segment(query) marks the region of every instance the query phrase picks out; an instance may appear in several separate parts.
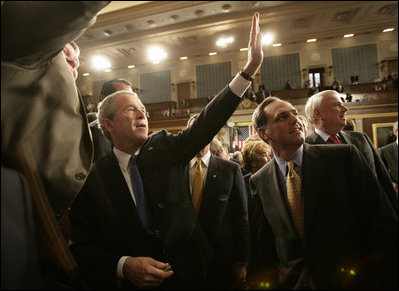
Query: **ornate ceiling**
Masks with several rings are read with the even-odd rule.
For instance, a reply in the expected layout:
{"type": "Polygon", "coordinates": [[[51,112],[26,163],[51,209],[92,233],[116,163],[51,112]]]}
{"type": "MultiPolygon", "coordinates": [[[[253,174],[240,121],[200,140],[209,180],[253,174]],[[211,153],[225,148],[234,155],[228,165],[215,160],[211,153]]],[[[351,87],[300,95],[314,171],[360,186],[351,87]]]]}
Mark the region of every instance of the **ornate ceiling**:
{"type": "Polygon", "coordinates": [[[284,46],[304,44],[308,38],[316,38],[320,41],[342,38],[344,34],[353,33],[357,36],[381,33],[384,28],[393,27],[397,39],[398,19],[398,1],[392,1],[114,1],[100,13],[95,24],[80,37],[77,42],[81,48],[81,72],[92,71],[90,59],[97,54],[110,58],[113,70],[131,65],[141,66],[151,62],[147,59],[147,49],[154,44],[163,47],[168,54],[167,61],[176,63],[182,55],[191,58],[204,56],[213,51],[220,52],[237,51],[247,45],[252,13],[256,11],[260,12],[262,33],[272,32],[275,36],[274,43],[280,43],[284,46]],[[218,48],[215,41],[222,36],[234,36],[235,42],[226,48],[218,48]]]}

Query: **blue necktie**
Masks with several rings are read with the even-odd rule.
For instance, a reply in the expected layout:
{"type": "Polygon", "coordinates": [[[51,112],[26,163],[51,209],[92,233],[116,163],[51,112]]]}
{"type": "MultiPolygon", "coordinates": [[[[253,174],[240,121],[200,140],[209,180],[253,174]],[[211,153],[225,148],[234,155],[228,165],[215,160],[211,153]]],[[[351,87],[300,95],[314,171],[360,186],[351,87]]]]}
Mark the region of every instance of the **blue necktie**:
{"type": "Polygon", "coordinates": [[[145,198],[144,194],[144,190],[139,170],[137,166],[136,161],[137,156],[136,155],[132,155],[130,159],[130,169],[133,188],[134,193],[136,202],[136,207],[138,211],[138,213],[143,225],[147,230],[149,226],[149,225],[146,208],[145,198]]]}

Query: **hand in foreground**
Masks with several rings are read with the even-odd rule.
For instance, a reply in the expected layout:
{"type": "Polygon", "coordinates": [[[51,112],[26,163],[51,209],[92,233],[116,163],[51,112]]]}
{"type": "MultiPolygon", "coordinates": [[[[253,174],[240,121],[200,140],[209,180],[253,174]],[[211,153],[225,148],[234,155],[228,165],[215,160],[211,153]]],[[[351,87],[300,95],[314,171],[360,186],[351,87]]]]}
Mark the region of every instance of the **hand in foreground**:
{"type": "Polygon", "coordinates": [[[168,263],[163,263],[155,260],[149,257],[130,257],[126,259],[123,268],[123,272],[126,279],[136,286],[140,288],[156,287],[162,284],[164,281],[166,279],[173,275],[173,271],[164,271],[164,269],[170,266],[168,263]]]}
{"type": "Polygon", "coordinates": [[[259,13],[255,12],[253,16],[249,42],[248,45],[248,57],[247,62],[243,70],[243,72],[250,76],[254,76],[262,64],[263,58],[262,41],[262,37],[259,24],[259,13]]]}

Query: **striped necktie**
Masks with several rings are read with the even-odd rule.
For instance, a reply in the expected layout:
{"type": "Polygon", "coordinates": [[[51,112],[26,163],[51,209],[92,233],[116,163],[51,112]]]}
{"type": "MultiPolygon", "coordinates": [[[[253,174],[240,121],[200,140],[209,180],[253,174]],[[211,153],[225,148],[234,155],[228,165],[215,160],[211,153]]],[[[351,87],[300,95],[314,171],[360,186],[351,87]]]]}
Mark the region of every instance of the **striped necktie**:
{"type": "Polygon", "coordinates": [[[333,136],[332,134],[329,138],[329,140],[330,140],[335,144],[341,144],[341,143],[337,135],[335,133],[333,136]]]}

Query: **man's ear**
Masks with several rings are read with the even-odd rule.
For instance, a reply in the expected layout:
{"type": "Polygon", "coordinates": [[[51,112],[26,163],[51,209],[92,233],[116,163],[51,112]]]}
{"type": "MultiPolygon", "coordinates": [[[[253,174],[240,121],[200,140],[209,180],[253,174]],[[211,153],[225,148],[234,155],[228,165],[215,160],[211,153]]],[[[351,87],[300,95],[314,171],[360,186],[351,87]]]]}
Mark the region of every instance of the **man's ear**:
{"type": "Polygon", "coordinates": [[[315,108],[313,112],[315,119],[317,120],[321,119],[321,113],[319,109],[317,108],[315,108]]]}
{"type": "Polygon", "coordinates": [[[111,119],[105,118],[101,120],[101,122],[104,128],[109,132],[111,132],[112,131],[114,126],[113,125],[113,121],[111,119]]]}
{"type": "Polygon", "coordinates": [[[267,141],[268,143],[270,139],[268,133],[267,135],[267,130],[265,128],[261,127],[262,128],[259,128],[257,132],[258,134],[262,139],[267,141]]]}

